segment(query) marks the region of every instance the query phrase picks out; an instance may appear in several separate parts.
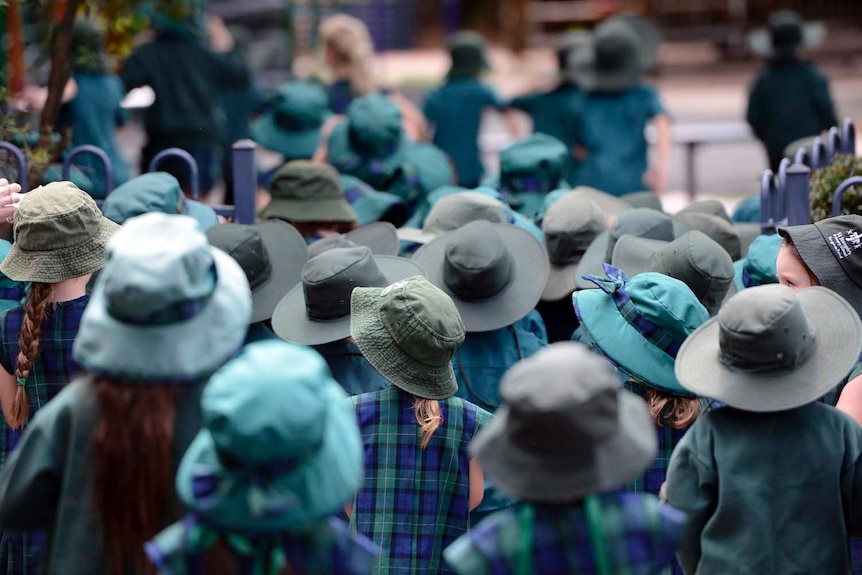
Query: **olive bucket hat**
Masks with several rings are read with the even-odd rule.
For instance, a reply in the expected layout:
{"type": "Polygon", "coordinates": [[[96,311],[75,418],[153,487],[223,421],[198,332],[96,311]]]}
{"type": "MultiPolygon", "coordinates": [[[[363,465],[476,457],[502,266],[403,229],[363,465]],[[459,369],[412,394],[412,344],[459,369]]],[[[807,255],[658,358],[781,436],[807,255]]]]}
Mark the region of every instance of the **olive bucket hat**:
{"type": "Polygon", "coordinates": [[[469,448],[495,486],[506,495],[529,502],[567,503],[620,487],[643,472],[653,460],[657,451],[655,427],[644,400],[620,387],[611,364],[578,343],[560,341],[519,362],[506,373],[500,385],[504,403],[490,423],[477,436],[469,448]]]}
{"type": "Polygon", "coordinates": [[[362,353],[375,370],[397,387],[420,398],[440,400],[452,397],[457,391],[458,387],[451,361],[453,356],[465,340],[465,329],[455,304],[448,295],[421,276],[398,281],[384,288],[372,287],[354,289],[351,298],[351,335],[362,353]]]}
{"type": "Polygon", "coordinates": [[[827,288],[815,287],[797,291],[783,285],[766,285],[746,289],[730,299],[717,315],[689,337],[680,350],[676,365],[676,374],[683,386],[692,392],[746,411],[771,412],[792,409],[815,401],[840,383],[857,363],[862,346],[862,322],[848,302],[827,288]]]}
{"type": "Polygon", "coordinates": [[[253,122],[250,127],[252,139],[265,148],[280,153],[286,160],[301,159],[310,159],[314,154],[319,144],[321,127],[329,116],[328,99],[326,91],[320,84],[308,81],[296,80],[280,86],[273,100],[271,110],[253,122]]]}
{"type": "Polygon", "coordinates": [[[193,218],[154,213],[133,218],[114,236],[107,248],[107,262],[97,281],[89,303],[83,315],[73,351],[75,361],[90,372],[131,381],[148,381],[181,383],[198,381],[214,372],[239,349],[244,340],[252,309],[250,289],[245,273],[231,257],[211,246],[193,218]]]}
{"type": "Polygon", "coordinates": [[[14,281],[54,283],[84,276],[98,271],[104,266],[106,245],[119,226],[103,216],[93,199],[86,193],[70,182],[55,182],[35,189],[25,194],[15,212],[13,229],[15,240],[12,248],[0,266],[0,272],[14,281]]]}
{"type": "Polygon", "coordinates": [[[330,166],[305,160],[298,160],[287,163],[276,171],[270,185],[271,202],[261,213],[262,219],[279,219],[298,222],[357,222],[358,218],[346,199],[336,171],[330,166]]]}
{"type": "Polygon", "coordinates": [[[172,175],[165,172],[152,172],[135,177],[114,189],[105,199],[102,209],[104,216],[120,225],[131,218],[147,213],[155,212],[169,214],[187,215],[197,220],[201,229],[206,230],[218,224],[218,216],[212,208],[200,202],[187,199],[183,194],[178,180],[172,175]]]}
{"type": "Polygon", "coordinates": [[[272,323],[273,329],[279,337],[292,343],[308,345],[318,345],[350,337],[351,292],[358,287],[373,287],[382,288],[406,278],[425,274],[423,267],[408,259],[390,256],[377,256],[367,247],[356,246],[351,248],[335,248],[324,252],[308,261],[302,269],[302,281],[284,297],[275,310],[272,323]]]}

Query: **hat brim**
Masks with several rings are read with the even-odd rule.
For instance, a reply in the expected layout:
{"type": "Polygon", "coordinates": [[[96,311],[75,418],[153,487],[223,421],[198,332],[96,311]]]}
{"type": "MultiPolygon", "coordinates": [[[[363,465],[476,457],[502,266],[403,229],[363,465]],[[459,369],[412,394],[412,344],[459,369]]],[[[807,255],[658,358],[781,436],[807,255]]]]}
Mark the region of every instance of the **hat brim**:
{"type": "MultiPolygon", "coordinates": [[[[355,151],[350,144],[347,120],[334,126],[327,141],[328,155],[330,163],[340,172],[355,175],[363,175],[368,161],[372,159],[364,157],[355,151]]],[[[403,163],[405,136],[402,135],[401,141],[393,153],[384,157],[375,157],[376,169],[380,172],[377,176],[389,178],[403,163]]]]}
{"type": "Polygon", "coordinates": [[[437,400],[442,400],[453,396],[457,392],[458,387],[451,361],[442,366],[420,365],[405,353],[394,340],[385,326],[381,309],[384,298],[379,296],[381,289],[360,289],[353,291],[351,302],[350,333],[363,355],[373,368],[388,381],[400,389],[421,398],[437,400]]]}
{"type": "Polygon", "coordinates": [[[591,494],[605,492],[621,486],[640,475],[652,462],[657,452],[657,439],[654,425],[641,399],[625,391],[620,391],[618,403],[618,423],[616,432],[603,443],[592,448],[590,453],[582,460],[571,453],[566,457],[555,456],[552,460],[531,449],[525,450],[512,441],[509,421],[510,415],[508,406],[502,406],[485,428],[478,434],[470,448],[471,453],[477,458],[483,469],[498,490],[508,496],[532,502],[551,503],[570,502],[591,494]]]}
{"type": "Polygon", "coordinates": [[[247,313],[241,313],[243,302],[249,300],[248,283],[243,271],[231,257],[216,248],[212,248],[218,281],[212,296],[200,312],[189,320],[161,325],[137,325],[120,321],[109,315],[101,281],[97,283],[82,318],[81,327],[74,343],[73,356],[78,364],[93,373],[125,378],[132,381],[189,381],[211,374],[233,355],[242,345],[247,331],[247,313]]]}
{"type": "Polygon", "coordinates": [[[803,24],[802,29],[802,40],[799,45],[788,51],[776,51],[772,44],[770,31],[766,28],[761,28],[751,31],[747,37],[748,46],[752,52],[758,55],[766,57],[772,57],[791,54],[796,50],[801,50],[813,48],[821,44],[826,36],[826,26],[821,22],[808,22],[803,24]]]}
{"type": "Polygon", "coordinates": [[[261,218],[266,219],[276,218],[290,221],[303,222],[358,222],[358,217],[345,199],[341,198],[326,200],[319,199],[308,201],[290,200],[273,197],[269,204],[261,213],[261,218]]]}
{"type": "Polygon", "coordinates": [[[651,271],[650,266],[653,256],[667,246],[670,242],[637,237],[637,236],[622,236],[615,245],[611,264],[624,272],[630,278],[643,273],[651,271]]]}
{"type": "Polygon", "coordinates": [[[252,290],[253,311],[250,324],[270,319],[276,307],[286,294],[301,282],[301,274],[308,257],[306,242],[296,229],[285,222],[277,220],[271,220],[254,225],[259,233],[270,260],[271,274],[267,280],[252,290]]]}
{"type": "Polygon", "coordinates": [[[272,114],[266,114],[254,121],[250,127],[251,138],[263,147],[276,152],[284,156],[285,160],[310,159],[314,154],[320,142],[320,129],[315,129],[304,131],[287,131],[277,125],[272,114]]]}
{"type": "Polygon", "coordinates": [[[360,246],[368,247],[374,255],[397,256],[400,248],[400,244],[396,228],[391,223],[385,222],[376,222],[364,225],[344,235],[346,239],[360,246]]]}
{"type": "Polygon", "coordinates": [[[629,210],[634,209],[632,205],[621,199],[591,187],[585,186],[577,186],[569,193],[576,193],[596,203],[606,215],[618,215],[629,210]]]}
{"type": "Polygon", "coordinates": [[[602,70],[597,64],[595,46],[591,43],[575,53],[571,68],[573,77],[577,78],[578,86],[588,92],[619,92],[630,88],[639,84],[648,68],[649,61],[643,50],[638,50],[639,57],[627,62],[623,68],[616,70],[602,70]]]}
{"type": "Polygon", "coordinates": [[[105,263],[105,247],[110,239],[120,226],[103,216],[99,220],[98,228],[88,240],[79,244],[47,251],[28,251],[21,248],[20,243],[15,242],[0,266],[0,272],[14,281],[29,282],[56,283],[94,273],[103,268],[105,263]]]}
{"type": "Polygon", "coordinates": [[[397,235],[400,241],[405,241],[424,245],[438,238],[441,234],[437,232],[429,231],[422,229],[406,227],[402,227],[397,229],[397,235]]]}
{"type": "MultiPolygon", "coordinates": [[[[278,302],[272,316],[273,331],[282,339],[291,343],[303,345],[319,345],[344,339],[350,336],[350,315],[327,321],[316,321],[309,318],[307,314],[305,292],[301,282],[278,302]]],[[[374,259],[379,269],[390,283],[418,275],[425,276],[425,271],[421,266],[409,259],[390,256],[380,256],[375,255],[374,259]]]]}
{"type": "Polygon", "coordinates": [[[214,209],[200,202],[192,200],[187,200],[186,206],[186,214],[197,221],[201,230],[205,231],[219,224],[218,216],[214,209]]]}
{"type": "Polygon", "coordinates": [[[811,357],[794,370],[777,373],[753,373],[727,367],[720,361],[719,331],[719,318],[712,318],[692,334],[682,346],[676,360],[676,375],[686,389],[700,396],[708,397],[742,410],[757,412],[770,412],[788,410],[816,401],[843,380],[857,362],[862,346],[862,332],[857,315],[849,304],[837,294],[825,288],[815,287],[797,291],[796,296],[815,335],[811,357]]]}
{"type": "Polygon", "coordinates": [[[254,488],[277,492],[281,498],[291,500],[295,503],[276,513],[260,514],[250,509],[248,492],[252,487],[251,476],[244,476],[224,467],[217,454],[217,447],[210,431],[202,429],[188,448],[180,464],[176,479],[177,494],[184,505],[209,523],[227,530],[246,532],[303,531],[338,511],[353,498],[360,485],[363,452],[353,412],[341,397],[333,397],[326,415],[326,423],[322,443],[317,453],[293,472],[277,476],[268,483],[254,488]],[[193,486],[196,476],[203,469],[220,479],[217,500],[203,505],[194,496],[193,486]]]}
{"type": "Polygon", "coordinates": [[[601,289],[577,291],[574,296],[577,315],[587,337],[602,353],[623,370],[647,385],[675,395],[689,395],[688,391],[678,382],[674,372],[674,358],[664,352],[638,332],[622,315],[611,297],[601,289]]]}
{"type": "Polygon", "coordinates": [[[523,318],[536,306],[546,288],[550,266],[545,248],[530,232],[510,224],[493,224],[511,256],[512,266],[510,282],[502,291],[490,299],[475,301],[464,301],[447,286],[443,278],[445,254],[450,238],[448,233],[422,247],[414,254],[413,259],[427,270],[429,281],[449,295],[453,300],[460,313],[467,332],[487,332],[505,327],[523,318]]]}
{"type": "Polygon", "coordinates": [[[571,294],[575,289],[575,278],[578,267],[578,263],[574,263],[563,266],[555,266],[551,264],[545,289],[541,296],[541,301],[557,301],[571,294]]]}
{"type": "Polygon", "coordinates": [[[625,202],[633,208],[645,208],[664,213],[663,205],[658,195],[650,191],[642,191],[622,195],[620,199],[625,202]]]}

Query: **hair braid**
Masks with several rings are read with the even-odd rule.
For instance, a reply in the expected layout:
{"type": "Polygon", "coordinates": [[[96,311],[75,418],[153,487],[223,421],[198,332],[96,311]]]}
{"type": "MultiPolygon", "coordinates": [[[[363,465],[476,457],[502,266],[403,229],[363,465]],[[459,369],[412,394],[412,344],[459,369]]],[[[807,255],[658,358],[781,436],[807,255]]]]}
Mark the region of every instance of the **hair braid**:
{"type": "Polygon", "coordinates": [[[29,397],[26,386],[26,379],[38,356],[43,321],[52,291],[52,284],[39,282],[33,282],[28,293],[24,307],[24,318],[19,338],[19,352],[16,363],[15,376],[18,384],[11,411],[12,427],[16,429],[23,427],[30,415],[30,408],[29,397]]]}
{"type": "Polygon", "coordinates": [[[423,436],[421,446],[423,450],[426,448],[433,434],[439,427],[442,423],[443,419],[438,401],[424,398],[415,398],[413,406],[417,422],[420,426],[420,430],[423,436]]]}

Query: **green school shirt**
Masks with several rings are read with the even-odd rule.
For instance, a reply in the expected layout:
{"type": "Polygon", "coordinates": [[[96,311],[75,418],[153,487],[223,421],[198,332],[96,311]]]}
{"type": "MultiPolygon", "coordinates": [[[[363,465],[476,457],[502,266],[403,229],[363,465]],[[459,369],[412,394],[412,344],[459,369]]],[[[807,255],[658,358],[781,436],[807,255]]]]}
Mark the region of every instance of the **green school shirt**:
{"type": "Polygon", "coordinates": [[[661,102],[658,91],[653,86],[641,85],[620,93],[606,94],[596,93],[586,95],[581,101],[580,109],[576,111],[579,143],[588,151],[581,175],[582,184],[618,196],[644,190],[643,177],[648,167],[648,147],[645,135],[645,127],[656,117],[667,113],[661,102]]]}
{"type": "Polygon", "coordinates": [[[447,154],[455,164],[458,174],[458,186],[473,188],[478,186],[484,172],[478,145],[479,130],[484,110],[488,108],[501,109],[503,104],[500,98],[493,89],[476,79],[464,78],[449,81],[429,94],[424,109],[425,116],[434,127],[433,143],[447,154]]]}

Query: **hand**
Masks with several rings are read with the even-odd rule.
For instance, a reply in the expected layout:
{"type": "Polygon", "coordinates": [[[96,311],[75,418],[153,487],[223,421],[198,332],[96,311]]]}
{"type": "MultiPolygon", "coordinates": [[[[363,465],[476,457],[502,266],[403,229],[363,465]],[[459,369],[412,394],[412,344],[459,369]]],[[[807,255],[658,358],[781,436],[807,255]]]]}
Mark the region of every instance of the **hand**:
{"type": "Polygon", "coordinates": [[[6,178],[0,178],[0,221],[5,221],[12,224],[17,205],[23,197],[20,184],[16,183],[10,183],[6,178]]]}
{"type": "Polygon", "coordinates": [[[219,17],[210,15],[207,19],[207,30],[212,48],[217,52],[224,53],[232,51],[235,46],[234,38],[223,21],[219,17]]]}
{"type": "Polygon", "coordinates": [[[664,170],[654,166],[645,173],[642,182],[658,195],[666,189],[667,181],[667,176],[664,170]]]}

